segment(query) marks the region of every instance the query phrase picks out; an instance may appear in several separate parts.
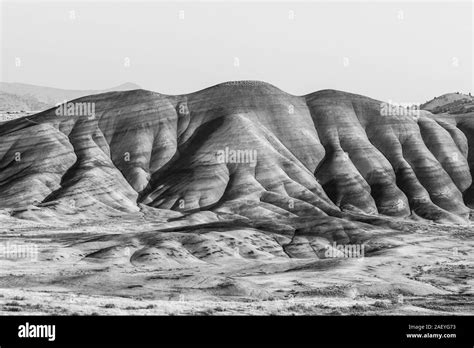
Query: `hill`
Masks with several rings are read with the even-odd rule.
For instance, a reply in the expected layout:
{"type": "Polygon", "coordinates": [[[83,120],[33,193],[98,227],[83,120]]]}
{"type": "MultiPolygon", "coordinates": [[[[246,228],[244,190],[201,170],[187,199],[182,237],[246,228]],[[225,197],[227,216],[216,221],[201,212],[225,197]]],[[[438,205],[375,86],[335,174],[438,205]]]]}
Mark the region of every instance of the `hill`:
{"type": "Polygon", "coordinates": [[[441,96],[435,98],[421,105],[421,109],[429,111],[436,114],[441,113],[461,114],[464,113],[474,112],[474,99],[471,95],[467,95],[459,93],[448,93],[441,96]]]}
{"type": "Polygon", "coordinates": [[[89,95],[113,91],[121,91],[141,88],[133,83],[127,83],[105,90],[69,90],[19,83],[12,83],[0,82],[0,112],[31,111],[40,111],[54,106],[58,103],[89,95]]]}
{"type": "Polygon", "coordinates": [[[94,115],[59,115],[56,108],[0,125],[0,181],[1,209],[21,209],[32,206],[94,214],[138,213],[140,205],[190,214],[203,211],[245,217],[258,227],[265,226],[274,230],[307,232],[300,224],[308,228],[343,232],[348,227],[347,214],[379,215],[399,217],[418,217],[435,221],[463,223],[468,221],[470,212],[462,195],[473,184],[467,155],[472,129],[439,122],[426,112],[419,117],[407,115],[381,115],[381,102],[363,96],[332,90],[321,91],[304,96],[292,96],[267,83],[255,81],[241,81],[221,84],[189,95],[170,96],[143,90],[112,92],[93,95],[74,100],[72,104],[94,107],[94,115]],[[300,219],[309,216],[319,218],[317,227],[300,219]]]}

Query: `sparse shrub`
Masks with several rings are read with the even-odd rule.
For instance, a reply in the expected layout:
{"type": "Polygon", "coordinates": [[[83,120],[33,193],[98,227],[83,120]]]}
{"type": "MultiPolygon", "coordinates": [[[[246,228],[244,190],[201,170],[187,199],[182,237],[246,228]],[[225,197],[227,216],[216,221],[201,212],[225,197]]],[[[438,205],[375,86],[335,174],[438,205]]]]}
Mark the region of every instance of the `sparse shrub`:
{"type": "Polygon", "coordinates": [[[360,304],[356,304],[352,306],[352,309],[356,310],[361,311],[366,309],[366,307],[360,304]]]}
{"type": "Polygon", "coordinates": [[[43,308],[44,307],[40,304],[36,304],[34,305],[28,305],[26,306],[30,309],[33,309],[38,310],[43,308]]]}
{"type": "Polygon", "coordinates": [[[21,306],[21,304],[15,301],[11,301],[13,302],[9,302],[4,305],[8,306],[21,306]]]}
{"type": "Polygon", "coordinates": [[[390,304],[386,302],[382,301],[376,301],[376,302],[371,305],[378,308],[380,308],[385,309],[390,308],[390,304]]]}

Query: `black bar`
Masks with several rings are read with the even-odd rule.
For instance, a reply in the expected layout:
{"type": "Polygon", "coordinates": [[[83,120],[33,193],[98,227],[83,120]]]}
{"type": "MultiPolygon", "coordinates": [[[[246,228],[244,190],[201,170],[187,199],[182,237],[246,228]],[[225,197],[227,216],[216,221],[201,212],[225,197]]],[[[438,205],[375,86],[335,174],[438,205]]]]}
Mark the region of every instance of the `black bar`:
{"type": "Polygon", "coordinates": [[[74,344],[101,345],[115,345],[142,346],[147,344],[164,346],[171,345],[218,345],[233,344],[249,346],[256,345],[283,345],[293,347],[300,345],[363,345],[389,345],[432,346],[436,345],[473,347],[473,317],[435,316],[391,316],[379,317],[365,316],[357,317],[351,316],[313,317],[301,316],[289,317],[211,316],[207,317],[163,316],[134,317],[130,316],[73,316],[67,317],[14,316],[0,318],[0,348],[7,348],[19,345],[50,346],[74,344]],[[55,325],[55,340],[50,343],[47,338],[18,338],[19,326],[27,323],[39,325],[55,325]],[[418,333],[456,334],[456,338],[407,338],[407,334],[418,333]],[[408,325],[417,326],[423,325],[423,329],[409,329],[408,325]],[[444,329],[439,325],[450,325],[450,329],[444,329]],[[425,325],[431,325],[429,331],[425,325]]]}

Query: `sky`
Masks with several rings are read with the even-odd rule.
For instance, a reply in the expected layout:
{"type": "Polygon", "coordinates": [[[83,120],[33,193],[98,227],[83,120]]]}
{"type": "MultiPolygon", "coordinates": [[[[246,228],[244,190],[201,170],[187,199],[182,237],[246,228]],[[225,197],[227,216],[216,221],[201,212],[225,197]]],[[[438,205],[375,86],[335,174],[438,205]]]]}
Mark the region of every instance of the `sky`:
{"type": "Polygon", "coordinates": [[[270,83],[291,94],[302,95],[323,89],[336,89],[365,95],[376,99],[401,103],[421,103],[447,92],[473,92],[473,3],[469,1],[404,2],[344,1],[260,1],[229,2],[215,1],[188,2],[184,1],[101,1],[17,1],[1,0],[0,81],[26,83],[68,89],[105,89],[127,82],[134,82],[143,88],[166,94],[185,94],[230,80],[260,80],[270,83]]]}

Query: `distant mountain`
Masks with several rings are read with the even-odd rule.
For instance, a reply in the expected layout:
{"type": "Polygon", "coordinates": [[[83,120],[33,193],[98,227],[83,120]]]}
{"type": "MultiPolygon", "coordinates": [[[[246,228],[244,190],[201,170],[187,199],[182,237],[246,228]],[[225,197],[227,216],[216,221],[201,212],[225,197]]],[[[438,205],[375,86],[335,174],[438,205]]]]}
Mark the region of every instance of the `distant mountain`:
{"type": "Polygon", "coordinates": [[[43,110],[51,107],[51,105],[40,101],[38,99],[27,96],[24,96],[10,93],[0,92],[0,112],[23,112],[30,111],[43,110]]]}
{"type": "Polygon", "coordinates": [[[103,90],[70,90],[41,86],[19,83],[14,83],[0,82],[0,112],[35,111],[41,111],[54,106],[65,101],[79,98],[84,96],[114,91],[122,91],[140,89],[138,85],[131,83],[127,83],[111,88],[103,90]]]}

